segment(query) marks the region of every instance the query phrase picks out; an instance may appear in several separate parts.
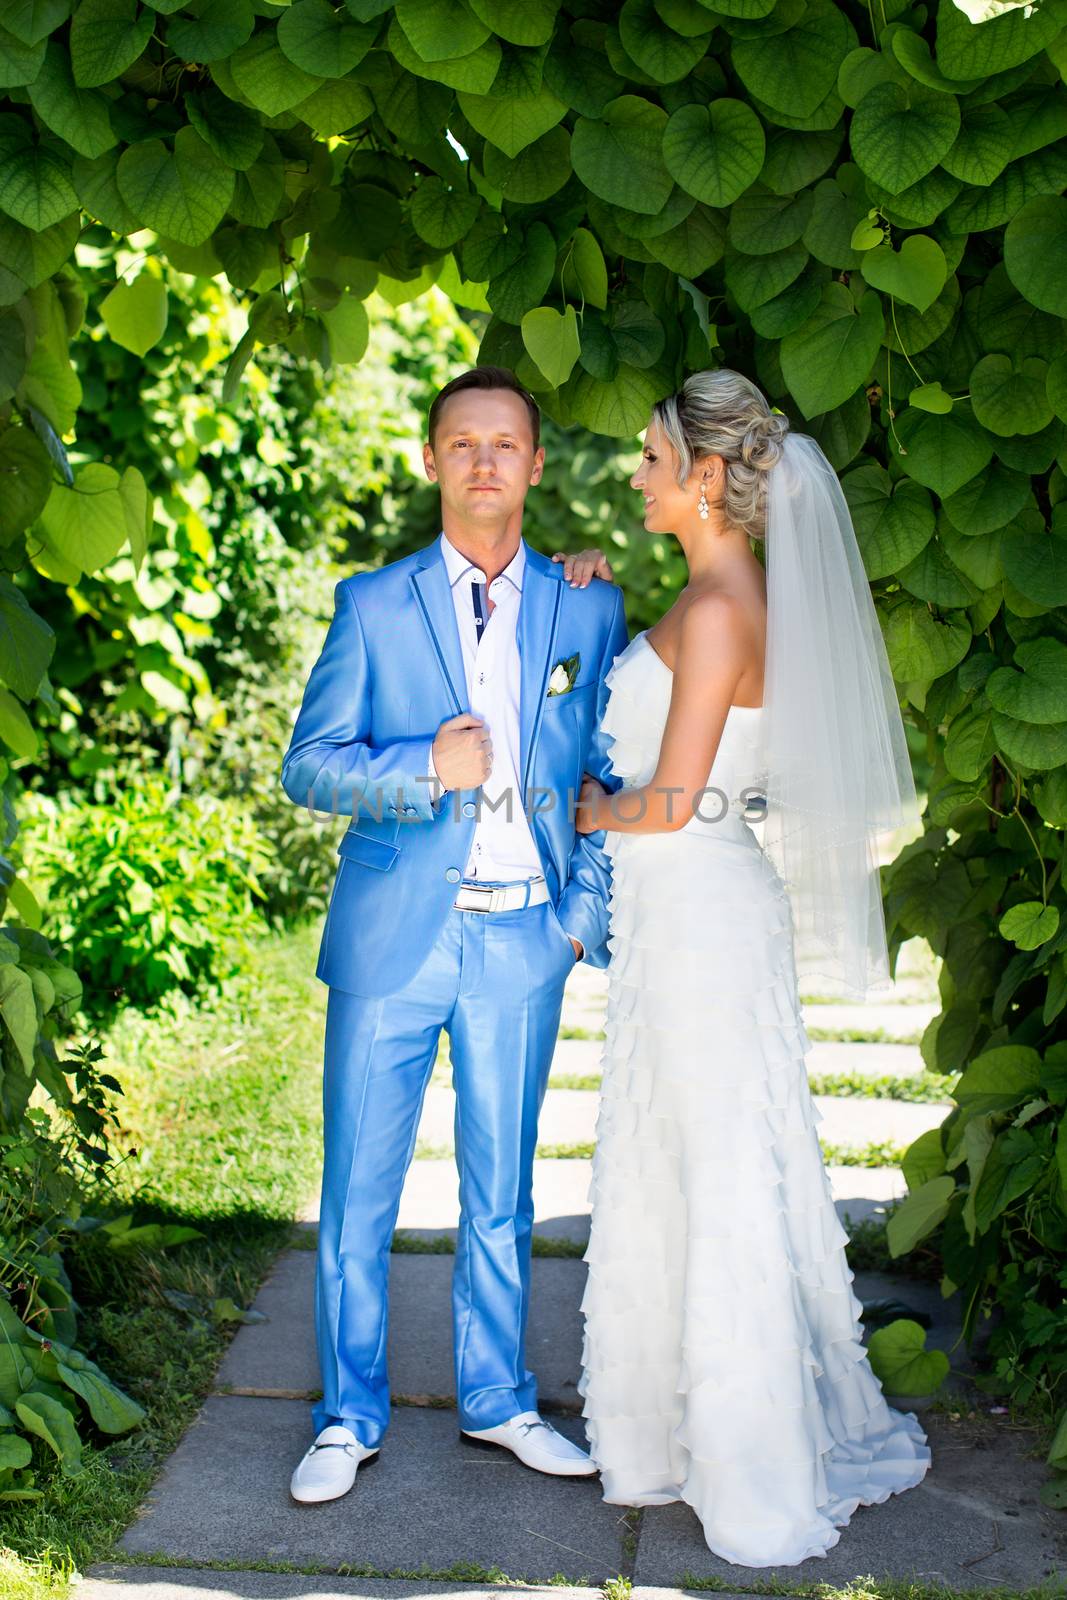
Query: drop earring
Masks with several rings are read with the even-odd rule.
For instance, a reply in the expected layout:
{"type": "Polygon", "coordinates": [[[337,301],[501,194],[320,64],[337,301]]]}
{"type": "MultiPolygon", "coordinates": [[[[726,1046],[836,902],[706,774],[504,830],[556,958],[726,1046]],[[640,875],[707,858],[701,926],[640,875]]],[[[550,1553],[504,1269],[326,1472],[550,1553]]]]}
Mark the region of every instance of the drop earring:
{"type": "Polygon", "coordinates": [[[706,497],[705,486],[702,480],[698,508],[698,514],[702,520],[708,520],[709,516],[709,507],[706,497]]]}

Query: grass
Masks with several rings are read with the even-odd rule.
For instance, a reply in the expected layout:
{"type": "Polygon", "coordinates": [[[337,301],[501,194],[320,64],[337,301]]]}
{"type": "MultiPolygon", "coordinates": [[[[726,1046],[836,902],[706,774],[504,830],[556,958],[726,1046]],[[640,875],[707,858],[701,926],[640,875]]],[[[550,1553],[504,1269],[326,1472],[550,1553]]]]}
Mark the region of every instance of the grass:
{"type": "MultiPolygon", "coordinates": [[[[820,1141],[823,1160],[828,1165],[874,1168],[899,1167],[907,1146],[887,1142],[873,1142],[862,1146],[842,1145],[820,1141]]],[[[539,1143],[536,1147],[536,1158],[540,1160],[570,1160],[587,1161],[592,1159],[595,1147],[594,1141],[579,1141],[571,1143],[539,1143]]],[[[444,1160],[453,1158],[454,1151],[451,1145],[420,1141],[416,1144],[415,1160],[444,1160]]]]}
{"type": "MultiPolygon", "coordinates": [[[[860,1072],[842,1073],[809,1073],[809,1085],[813,1095],[841,1098],[863,1098],[897,1100],[911,1103],[950,1104],[949,1079],[926,1071],[912,1075],[870,1074],[860,1072]]],[[[564,1090],[592,1092],[599,1091],[602,1081],[602,1074],[573,1074],[561,1073],[550,1076],[549,1088],[564,1090]]]]}
{"type": "Polygon", "coordinates": [[[114,1545],[212,1386],[218,1363],[279,1252],[292,1238],[292,1218],[308,1200],[320,1167],[321,1027],[326,991],[313,977],[316,930],[310,926],[291,935],[265,938],[254,947],[246,970],[200,1007],[179,999],[153,1017],[124,1012],[103,1040],[107,1065],[125,1088],[115,1105],[122,1132],[112,1186],[84,1195],[85,1215],[106,1218],[132,1211],[135,1224],[161,1220],[195,1227],[201,1236],[167,1249],[113,1249],[102,1234],[75,1237],[64,1256],[80,1311],[77,1345],[147,1410],[143,1425],[120,1437],[97,1433],[86,1415],[81,1423],[84,1471],[66,1478],[50,1448],[34,1439],[32,1464],[42,1499],[4,1504],[0,1559],[0,1591],[6,1600],[55,1600],[70,1593],[72,1573],[114,1556],[114,1545]]]}

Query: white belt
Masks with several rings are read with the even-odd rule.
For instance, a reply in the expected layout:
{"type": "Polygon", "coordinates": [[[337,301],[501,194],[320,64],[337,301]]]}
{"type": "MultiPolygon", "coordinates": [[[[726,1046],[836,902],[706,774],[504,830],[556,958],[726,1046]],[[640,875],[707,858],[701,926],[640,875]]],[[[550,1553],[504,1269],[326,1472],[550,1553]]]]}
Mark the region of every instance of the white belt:
{"type": "Polygon", "coordinates": [[[455,909],[486,913],[515,910],[549,901],[549,894],[546,881],[543,876],[524,882],[494,887],[467,881],[460,885],[454,905],[455,909]]]}

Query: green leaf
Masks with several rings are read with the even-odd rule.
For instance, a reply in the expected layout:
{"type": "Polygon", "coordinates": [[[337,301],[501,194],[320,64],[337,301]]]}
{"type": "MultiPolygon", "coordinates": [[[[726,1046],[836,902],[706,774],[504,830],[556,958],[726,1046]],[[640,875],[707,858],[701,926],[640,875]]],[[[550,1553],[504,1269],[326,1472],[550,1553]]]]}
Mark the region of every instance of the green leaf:
{"type": "Polygon", "coordinates": [[[1009,222],[1004,234],[1004,264],[1011,282],[1030,303],[1058,317],[1067,316],[1067,200],[1061,195],[1043,195],[1029,201],[1009,222]]]}
{"type": "MultiPolygon", "coordinates": [[[[8,690],[0,688],[0,737],[17,756],[33,759],[38,755],[38,738],[33,726],[19,702],[8,690]]],[[[18,972],[20,977],[26,977],[20,970],[5,966],[0,969],[0,1011],[7,1021],[9,985],[3,976],[13,970],[18,972]]],[[[32,988],[26,980],[32,1008],[32,988]]],[[[34,1009],[34,1036],[36,1032],[36,1013],[34,1009]]],[[[32,1049],[30,1061],[25,1063],[28,1069],[32,1064],[32,1049]]]]}
{"type": "Polygon", "coordinates": [[[856,44],[856,35],[844,12],[829,3],[810,4],[803,9],[799,21],[784,30],[752,29],[749,37],[734,37],[731,52],[733,67],[750,93],[777,111],[802,118],[817,110],[835,88],[840,63],[856,44]]]}
{"type": "Polygon", "coordinates": [[[1018,668],[1004,667],[995,669],[986,680],[985,693],[995,709],[1013,718],[1033,723],[1054,723],[1067,721],[1067,645],[1054,638],[1037,638],[1022,643],[1016,648],[1015,661],[1018,668]]]}
{"type": "Polygon", "coordinates": [[[306,99],[298,102],[293,111],[323,138],[349,132],[367,119],[374,109],[373,99],[367,90],[353,79],[327,80],[306,99]]]}
{"type": "Polygon", "coordinates": [[[576,372],[563,391],[570,414],[580,426],[610,437],[631,438],[647,425],[652,406],[662,395],[662,391],[649,371],[619,365],[614,382],[606,383],[596,380],[583,369],[576,372]]]}
{"type": "MultiPolygon", "coordinates": [[[[32,1070],[38,1028],[33,986],[28,974],[23,968],[11,963],[5,963],[0,969],[0,1011],[5,1029],[15,1045],[24,1068],[28,1071],[32,1070]]],[[[36,739],[20,706],[4,691],[0,691],[0,732],[8,739],[7,721],[11,708],[19,714],[29,732],[27,736],[35,754],[36,739]]]]}
{"type": "Polygon", "coordinates": [[[56,1358],[59,1374],[65,1385],[84,1400],[96,1425],[105,1433],[116,1434],[126,1432],[143,1420],[146,1414],[144,1408],[114,1385],[94,1362],[81,1352],[53,1342],[52,1351],[56,1358]]]}
{"type": "Polygon", "coordinates": [[[394,19],[387,37],[387,47],[401,67],[418,76],[455,89],[480,94],[489,93],[501,65],[502,53],[499,41],[491,36],[469,53],[432,60],[423,59],[411,43],[398,20],[394,19]]]}
{"type": "Polygon", "coordinates": [[[953,402],[952,398],[937,381],[916,387],[908,393],[908,404],[918,409],[940,415],[946,415],[951,411],[953,402]]]}
{"type": "Polygon", "coordinates": [[[520,324],[525,313],[540,303],[551,282],[555,267],[556,249],[552,235],[545,223],[535,222],[526,230],[519,253],[512,263],[490,278],[486,292],[489,303],[495,314],[508,322],[520,324]]]}
{"type": "Polygon", "coordinates": [[[576,274],[580,291],[585,303],[604,310],[607,306],[608,284],[607,269],[602,251],[594,235],[585,228],[577,228],[573,236],[569,265],[576,274]]]}
{"type": "Polygon", "coordinates": [[[499,191],[503,199],[521,204],[537,204],[557,193],[571,179],[570,136],[564,127],[556,127],[521,151],[516,158],[510,159],[492,144],[486,143],[484,161],[485,177],[499,191]]]}
{"type": "Polygon", "coordinates": [[[974,1199],[974,1214],[977,1231],[983,1234],[1012,1203],[1027,1193],[1042,1176],[1046,1168],[1046,1161],[1033,1137],[1022,1129],[1009,1128],[995,1139],[982,1171],[974,1199]]]}
{"type": "Polygon", "coordinates": [[[561,0],[524,0],[521,6],[514,4],[514,0],[471,0],[471,8],[479,19],[498,37],[518,46],[539,46],[547,43],[552,37],[561,0]]]}
{"type": "Polygon", "coordinates": [[[951,495],[977,475],[991,460],[993,447],[991,438],[976,422],[965,405],[956,405],[948,415],[935,415],[908,407],[896,418],[896,430],[906,453],[896,456],[907,474],[942,498],[951,495]]]}
{"type": "Polygon", "coordinates": [[[886,1237],[891,1257],[895,1258],[906,1253],[936,1229],[944,1221],[956,1188],[955,1178],[948,1174],[930,1179],[908,1195],[889,1217],[886,1227],[886,1237]]]}
{"type": "Polygon", "coordinates": [[[708,105],[683,105],[671,116],[663,132],[663,155],[668,171],[687,193],[708,205],[728,207],[757,179],[764,161],[766,145],[762,124],[747,103],[725,97],[708,105]]]}
{"type": "Polygon", "coordinates": [[[924,235],[911,235],[905,238],[899,252],[893,250],[891,246],[881,246],[864,253],[861,269],[863,277],[872,287],[901,299],[925,313],[938,298],[947,278],[947,265],[944,253],[936,241],[924,235]]]}
{"type": "Polygon", "coordinates": [[[210,85],[200,93],[190,93],[185,96],[184,105],[191,125],[220,161],[237,170],[246,170],[259,157],[263,144],[264,129],[257,114],[227,97],[210,85]]]}
{"type": "Polygon", "coordinates": [[[702,205],[697,205],[687,218],[668,232],[649,239],[648,250],[654,259],[678,275],[694,280],[723,257],[726,238],[726,225],[717,213],[702,205]]]}
{"type": "Polygon", "coordinates": [[[795,245],[765,255],[753,256],[729,248],[724,264],[724,275],[727,287],[743,311],[750,314],[785,291],[802,274],[807,263],[807,252],[801,244],[795,245]]]}
{"type": "Polygon", "coordinates": [[[49,134],[36,138],[28,122],[15,115],[3,113],[0,117],[0,209],[28,228],[40,232],[66,219],[79,203],[71,181],[69,158],[64,146],[49,134]]]}
{"type": "Polygon", "coordinates": [[[441,178],[430,176],[422,178],[411,202],[410,214],[412,223],[420,237],[436,249],[447,249],[466,236],[481,207],[481,199],[477,194],[448,188],[441,178]]]}
{"type": "Polygon", "coordinates": [[[4,17],[4,27],[25,44],[32,45],[44,40],[65,22],[71,12],[73,0],[7,0],[4,17]]]}
{"type": "Polygon", "coordinates": [[[588,189],[600,199],[648,215],[655,214],[665,205],[674,183],[663,161],[662,140],[668,117],[660,108],[634,95],[623,95],[609,103],[600,119],[578,118],[572,136],[572,156],[575,172],[588,189]]]}
{"type": "Polygon", "coordinates": [[[870,1333],[868,1351],[871,1367],[885,1393],[894,1396],[925,1396],[937,1390],[950,1370],[949,1357],[940,1349],[926,1350],[926,1333],[920,1324],[910,1319],[898,1319],[870,1333]]]}
{"type": "Polygon", "coordinates": [[[1024,527],[1017,526],[1003,530],[1002,559],[1005,577],[1028,600],[1042,607],[1050,608],[1067,604],[1067,540],[1045,531],[1033,531],[1024,527]]]}
{"type": "Polygon", "coordinates": [[[608,325],[622,364],[641,369],[652,367],[662,355],[665,344],[665,330],[655,314],[644,300],[633,298],[617,298],[611,306],[608,318],[608,325]]]}
{"type": "Polygon", "coordinates": [[[83,572],[94,572],[111,560],[126,541],[127,530],[122,501],[119,494],[119,474],[112,468],[101,463],[89,463],[76,473],[73,489],[54,484],[38,523],[41,539],[45,546],[64,562],[83,572]]]}
{"type": "Polygon", "coordinates": [[[580,353],[580,341],[576,311],[571,305],[562,313],[551,307],[537,307],[522,318],[521,327],[523,342],[527,351],[551,387],[558,388],[569,378],[580,353]]]}
{"type": "Polygon", "coordinates": [[[84,1470],[81,1458],[81,1442],[71,1413],[61,1402],[42,1392],[32,1390],[19,1396],[15,1403],[16,1414],[26,1429],[44,1440],[53,1450],[60,1461],[64,1475],[76,1476],[84,1470]]]}
{"type": "Polygon", "coordinates": [[[1067,722],[1051,724],[1034,724],[1009,718],[1001,713],[993,713],[993,728],[998,746],[1010,763],[1040,771],[1051,769],[1067,763],[1067,722]]]}
{"type": "Polygon", "coordinates": [[[463,0],[399,0],[395,8],[397,20],[418,56],[425,62],[430,63],[462,56],[474,51],[488,39],[492,30],[480,20],[463,0]]]}
{"type": "Polygon", "coordinates": [[[101,314],[113,342],[141,357],[158,343],[165,331],[168,317],[168,295],[166,286],[160,277],[145,269],[130,283],[120,280],[101,303],[101,314]]]}
{"type": "Polygon", "coordinates": [[[369,337],[369,320],[364,303],[358,296],[346,294],[331,308],[321,313],[329,334],[331,357],[339,364],[354,364],[359,362],[366,350],[369,337]]]}
{"type": "Polygon", "coordinates": [[[80,225],[78,213],[73,214],[39,232],[26,227],[9,217],[0,215],[0,257],[8,269],[30,287],[36,287],[54,274],[70,256],[77,241],[80,225]]]}
{"type": "Polygon", "coordinates": [[[1049,941],[1057,933],[1059,926],[1059,912],[1055,906],[1047,906],[1038,901],[1017,902],[999,920],[998,929],[1005,939],[1009,939],[1021,950],[1032,950],[1049,941]]]}
{"type": "Polygon", "coordinates": [[[143,53],[153,32],[155,17],[149,9],[138,11],[137,0],[81,0],[71,21],[69,43],[73,82],[84,88],[105,85],[120,77],[143,53]]]}
{"type": "Polygon", "coordinates": [[[80,87],[74,82],[68,52],[60,40],[51,40],[48,45],[44,66],[28,90],[36,113],[47,126],[82,156],[93,159],[114,147],[117,141],[111,125],[107,98],[94,90],[80,87]]]}
{"type": "Polygon", "coordinates": [[[867,292],[856,307],[849,289],[836,281],[825,288],[820,307],[805,326],[783,339],[780,349],[782,373],[788,387],[805,417],[816,416],[844,402],[852,393],[867,381],[886,326],[877,295],[867,292]]]}
{"type": "Polygon", "coordinates": [[[978,422],[992,433],[1002,436],[1039,433],[1052,420],[1052,411],[1048,402],[1046,385],[1047,363],[1034,356],[1020,358],[1002,354],[989,354],[978,361],[971,372],[969,382],[972,409],[978,422]]]}
{"type": "Polygon", "coordinates": [[[982,79],[1023,63],[1042,50],[1054,39],[1062,27],[1062,16],[1055,6],[1037,7],[1029,17],[1020,9],[989,18],[977,25],[950,0],[940,0],[937,13],[936,54],[938,67],[950,79],[982,79]]]}
{"type": "MultiPolygon", "coordinates": [[[[955,667],[966,655],[973,639],[969,627],[959,623],[943,623],[933,618],[926,604],[907,602],[895,605],[884,625],[884,638],[893,675],[900,683],[929,682],[955,667]]],[[[961,772],[953,776],[964,777],[961,772]]]]}
{"type": "Polygon", "coordinates": [[[914,1191],[931,1179],[942,1175],[945,1170],[945,1157],[941,1128],[933,1128],[927,1130],[908,1146],[901,1163],[901,1168],[909,1190],[914,1191]]]}
{"type": "Polygon", "coordinates": [[[458,98],[460,108],[473,127],[499,149],[512,158],[561,121],[567,107],[548,90],[542,87],[537,93],[523,95],[511,94],[500,95],[495,92],[485,95],[476,95],[460,92],[458,98]]]}
{"type": "Polygon", "coordinates": [[[117,182],[122,198],[143,224],[186,245],[198,245],[208,238],[226,213],[234,192],[234,172],[225,166],[192,128],[186,126],[175,135],[173,152],[159,139],[148,140],[125,149],[117,165],[117,182]]]}
{"type": "Polygon", "coordinates": [[[942,156],[951,148],[959,132],[960,114],[956,99],[915,84],[907,88],[893,81],[876,85],[862,99],[854,112],[850,133],[851,155],[864,173],[894,195],[908,188],[937,166],[942,156]]]}
{"type": "Polygon", "coordinates": [[[873,580],[896,573],[916,558],[932,538],[935,526],[935,513],[929,497],[919,485],[906,478],[894,483],[885,469],[873,461],[849,473],[842,479],[842,488],[848,504],[868,577],[873,580]]]}
{"type": "Polygon", "coordinates": [[[0,480],[4,485],[4,492],[0,499],[0,544],[7,545],[18,535],[25,531],[40,513],[50,493],[52,477],[50,460],[42,444],[29,427],[9,426],[0,435],[0,480]]]}
{"type": "Polygon", "coordinates": [[[342,78],[365,58],[374,43],[378,28],[376,24],[362,25],[354,23],[335,10],[328,0],[295,0],[288,10],[283,12],[277,23],[277,43],[288,59],[304,71],[325,78],[342,78]]]}
{"type": "Polygon", "coordinates": [[[698,35],[682,36],[664,24],[651,0],[626,0],[618,17],[619,32],[623,48],[636,64],[658,84],[674,83],[687,76],[704,56],[711,37],[713,19],[708,15],[705,31],[698,35]]]}
{"type": "Polygon", "coordinates": [[[251,38],[255,20],[250,0],[198,0],[193,17],[177,15],[168,19],[166,30],[166,44],[179,58],[188,62],[211,63],[228,58],[251,38]]]}
{"type": "Polygon", "coordinates": [[[278,116],[309,97],[322,81],[320,76],[310,74],[294,64],[282,51],[273,30],[267,29],[255,34],[229,58],[229,67],[236,85],[253,105],[267,116],[278,116]]]}
{"type": "Polygon", "coordinates": [[[22,593],[10,579],[0,576],[0,679],[26,703],[35,697],[51,661],[55,647],[55,635],[51,627],[29,604],[22,593]]]}
{"type": "Polygon", "coordinates": [[[1037,1051],[1028,1046],[1006,1045],[985,1051],[975,1059],[961,1077],[952,1092],[956,1102],[973,1113],[1007,1110],[1029,1098],[1040,1088],[1041,1059],[1037,1051]]]}

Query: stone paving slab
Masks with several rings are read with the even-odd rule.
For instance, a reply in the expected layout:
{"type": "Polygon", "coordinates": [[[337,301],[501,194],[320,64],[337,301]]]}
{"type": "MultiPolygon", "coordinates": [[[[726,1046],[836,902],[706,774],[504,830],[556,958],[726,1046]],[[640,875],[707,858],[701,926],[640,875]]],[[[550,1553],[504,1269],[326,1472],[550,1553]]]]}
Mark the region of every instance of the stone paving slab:
{"type": "MultiPolygon", "coordinates": [[[[262,1394],[291,1395],[321,1388],[313,1321],[315,1253],[293,1249],[282,1254],[256,1296],[255,1308],[270,1320],[241,1326],[226,1351],[216,1377],[216,1389],[254,1390],[262,1394]]],[[[394,1254],[390,1259],[389,1376],[393,1399],[454,1399],[451,1299],[453,1256],[394,1254]]],[[[538,1379],[540,1399],[549,1407],[575,1411],[581,1407],[575,1384],[581,1361],[582,1327],[579,1306],[587,1269],[582,1261],[538,1258],[533,1263],[526,1360],[538,1379]]]]}
{"type": "MultiPolygon", "coordinates": [[[[916,1103],[879,1098],[815,1096],[819,1136],[829,1143],[858,1146],[877,1141],[907,1145],[929,1129],[939,1127],[952,1103],[916,1103]]],[[[538,1125],[538,1143],[551,1146],[589,1144],[595,1140],[600,1097],[598,1090],[549,1089],[544,1098],[538,1125]]],[[[418,1131],[419,1144],[439,1154],[452,1150],[456,1100],[451,1085],[434,1085],[427,1089],[418,1131]]]]}
{"type": "Polygon", "coordinates": [[[912,1001],[904,1003],[899,1002],[858,1004],[840,1002],[802,1005],[802,1015],[806,1027],[820,1030],[874,1032],[881,1031],[893,1038],[900,1036],[908,1038],[921,1034],[932,1019],[939,1014],[941,1007],[933,1002],[912,1001]]]}
{"type": "Polygon", "coordinates": [[[786,1567],[748,1568],[724,1560],[709,1551],[697,1516],[684,1504],[646,1509],[642,1515],[634,1584],[675,1588],[695,1578],[764,1592],[775,1584],[821,1583],[839,1585],[867,1578],[940,1584],[959,1590],[1004,1588],[1017,1592],[1050,1580],[1060,1583],[1067,1577],[1067,1518],[1039,1503],[1038,1491],[1048,1472],[1040,1458],[1028,1459],[1035,1442],[1031,1432],[992,1426],[992,1418],[973,1424],[930,1414],[921,1419],[931,1444],[932,1465],[921,1484],[874,1507],[859,1507],[827,1555],[786,1567]]]}
{"type": "MultiPolygon", "coordinates": [[[[591,1164],[588,1160],[546,1159],[534,1162],[535,1235],[584,1245],[589,1235],[589,1189],[591,1164]]],[[[458,1180],[454,1160],[414,1160],[407,1175],[398,1218],[398,1229],[418,1239],[431,1240],[445,1236],[454,1237],[459,1215],[458,1180]]],[[[899,1168],[827,1167],[838,1215],[845,1225],[881,1214],[889,1201],[903,1197],[907,1189],[899,1168]]],[[[306,1227],[317,1224],[319,1195],[317,1190],[300,1213],[299,1222],[306,1227]]]]}
{"type": "MultiPolygon", "coordinates": [[[[888,1075],[906,1077],[917,1076],[925,1070],[919,1047],[913,1045],[856,1043],[814,1040],[805,1060],[809,1075],[852,1073],[874,1076],[888,1075]]],[[[558,1040],[552,1066],[552,1072],[587,1076],[600,1074],[604,1040],[558,1040]]]]}
{"type": "MultiPolygon", "coordinates": [[[[379,1574],[451,1571],[459,1562],[500,1569],[513,1578],[544,1584],[561,1575],[576,1587],[597,1586],[623,1570],[625,1529],[620,1509],[603,1503],[598,1479],[558,1479],[524,1468],[509,1452],[484,1450],[461,1443],[453,1410],[396,1407],[380,1457],[360,1469],[353,1490],[338,1499],[307,1506],[291,1500],[288,1486],[293,1467],[312,1438],[305,1402],[213,1395],[205,1401],[117,1546],[119,1552],[202,1563],[279,1562],[337,1568],[344,1564],[367,1566],[379,1574]]],[[[579,1442],[584,1436],[579,1418],[558,1417],[558,1429],[579,1442]]]]}
{"type": "MultiPolygon", "coordinates": [[[[262,1396],[289,1397],[319,1389],[321,1381],[312,1323],[315,1259],[311,1251],[284,1251],[260,1289],[253,1307],[269,1320],[243,1325],[226,1351],[216,1377],[216,1390],[254,1391],[262,1396]]],[[[393,1255],[390,1270],[389,1376],[394,1399],[454,1401],[451,1324],[452,1256],[393,1255]]],[[[538,1378],[540,1399],[549,1407],[579,1412],[581,1404],[576,1385],[581,1367],[583,1322],[580,1306],[588,1271],[583,1261],[535,1258],[532,1268],[526,1359],[538,1378]]],[[[958,1338],[960,1319],[959,1296],[944,1301],[936,1285],[889,1275],[856,1273],[852,1290],[865,1305],[886,1298],[902,1300],[914,1313],[929,1315],[928,1344],[948,1351],[958,1338]]],[[[963,1350],[953,1353],[953,1364],[958,1370],[967,1364],[963,1350]]]]}
{"type": "Polygon", "coordinates": [[[374,1579],[325,1574],[284,1573],[134,1565],[103,1561],[88,1568],[76,1590],[77,1600],[505,1600],[506,1595],[528,1600],[604,1600],[599,1589],[553,1586],[509,1586],[506,1590],[487,1584],[465,1584],[426,1580],[374,1579]]]}

